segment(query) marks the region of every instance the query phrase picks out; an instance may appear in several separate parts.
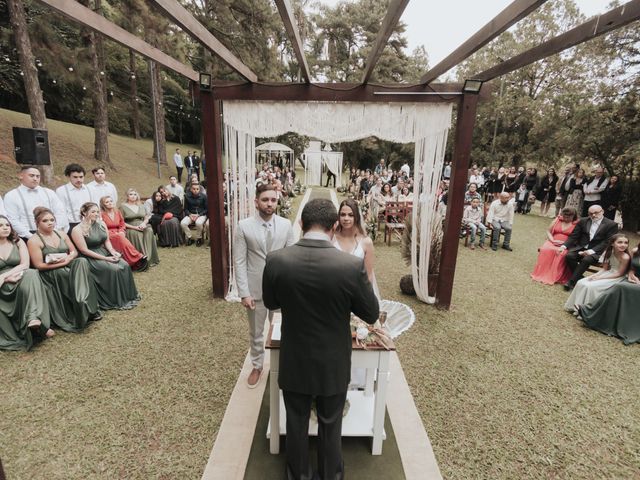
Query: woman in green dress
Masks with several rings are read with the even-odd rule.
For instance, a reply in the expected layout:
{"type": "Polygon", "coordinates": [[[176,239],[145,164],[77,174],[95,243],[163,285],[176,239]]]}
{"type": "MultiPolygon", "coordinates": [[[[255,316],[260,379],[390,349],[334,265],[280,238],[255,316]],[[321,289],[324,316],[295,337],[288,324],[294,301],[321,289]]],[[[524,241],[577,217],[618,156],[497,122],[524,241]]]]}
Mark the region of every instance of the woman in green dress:
{"type": "Polygon", "coordinates": [[[38,333],[50,338],[56,333],[50,329],[49,307],[43,286],[37,271],[29,268],[29,255],[26,245],[17,235],[13,229],[7,217],[0,215],[0,350],[29,350],[33,344],[33,333],[38,333]]]}
{"type": "Polygon", "coordinates": [[[606,291],[594,302],[580,307],[580,315],[588,327],[606,334],[619,337],[627,344],[640,342],[640,244],[632,252],[631,264],[626,280],[615,285],[606,291]]]}
{"type": "Polygon", "coordinates": [[[51,319],[54,325],[67,332],[80,332],[85,328],[89,320],[100,320],[102,316],[98,308],[97,291],[90,273],[89,262],[84,258],[78,258],[78,252],[66,233],[55,231],[55,217],[52,211],[44,207],[36,207],[33,212],[37,230],[35,235],[30,238],[27,244],[33,267],[38,270],[50,305],[51,319]]]}
{"type": "Polygon", "coordinates": [[[81,222],[72,230],[71,237],[79,252],[88,260],[90,268],[96,287],[99,307],[104,310],[115,309],[130,309],[136,306],[140,298],[133,277],[131,268],[121,257],[120,253],[115,250],[109,241],[106,227],[100,219],[100,211],[98,205],[88,201],[80,207],[81,222]]]}
{"type": "Polygon", "coordinates": [[[127,198],[125,202],[121,204],[120,210],[124,219],[126,229],[125,233],[126,237],[134,246],[139,251],[143,253],[147,257],[149,266],[153,266],[158,264],[159,260],[156,239],[152,228],[149,222],[151,215],[147,213],[140,201],[140,197],[138,193],[135,189],[131,188],[127,190],[127,198]]]}

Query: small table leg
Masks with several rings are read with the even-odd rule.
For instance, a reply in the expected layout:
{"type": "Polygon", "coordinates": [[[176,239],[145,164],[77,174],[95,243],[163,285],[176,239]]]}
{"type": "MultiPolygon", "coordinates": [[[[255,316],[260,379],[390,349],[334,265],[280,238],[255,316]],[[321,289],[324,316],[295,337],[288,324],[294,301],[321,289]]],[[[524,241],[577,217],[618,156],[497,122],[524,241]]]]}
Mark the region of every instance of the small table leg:
{"type": "Polygon", "coordinates": [[[384,422],[386,407],[386,394],[390,377],[389,366],[389,352],[380,352],[379,359],[379,365],[377,377],[377,382],[375,394],[373,430],[372,455],[381,455],[382,449],[384,422]]]}
{"type": "Polygon", "coordinates": [[[279,349],[270,349],[270,375],[269,379],[270,397],[270,454],[278,454],[280,449],[280,399],[278,382],[279,360],[279,349]]]}

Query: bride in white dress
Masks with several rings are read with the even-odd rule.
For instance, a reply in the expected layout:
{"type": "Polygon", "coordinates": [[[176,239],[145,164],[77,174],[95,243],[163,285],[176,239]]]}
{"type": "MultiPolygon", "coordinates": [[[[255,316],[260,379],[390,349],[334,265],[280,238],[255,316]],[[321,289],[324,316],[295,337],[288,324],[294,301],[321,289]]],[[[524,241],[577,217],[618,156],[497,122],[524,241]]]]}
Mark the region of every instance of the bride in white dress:
{"type": "Polygon", "coordinates": [[[376,298],[381,299],[376,281],[373,266],[374,268],[375,255],[373,242],[364,229],[362,225],[362,218],[356,201],[352,199],[346,199],[341,203],[338,211],[339,217],[339,224],[335,231],[334,242],[335,247],[342,251],[364,259],[364,264],[369,280],[372,284],[376,298]]]}

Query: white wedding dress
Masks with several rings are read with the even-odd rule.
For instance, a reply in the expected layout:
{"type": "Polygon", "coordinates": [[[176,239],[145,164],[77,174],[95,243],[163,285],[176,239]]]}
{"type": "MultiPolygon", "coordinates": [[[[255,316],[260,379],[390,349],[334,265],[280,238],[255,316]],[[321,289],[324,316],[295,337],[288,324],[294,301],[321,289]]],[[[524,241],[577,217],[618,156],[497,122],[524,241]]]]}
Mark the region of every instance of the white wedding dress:
{"type": "MultiPolygon", "coordinates": [[[[365,255],[364,249],[361,244],[364,237],[359,240],[356,245],[352,251],[346,251],[342,249],[339,242],[335,236],[333,241],[334,247],[341,251],[345,251],[345,252],[360,258],[364,259],[365,255]]],[[[375,273],[372,273],[372,277],[370,280],[372,284],[374,293],[380,302],[381,298],[377,284],[376,280],[375,273]]]]}

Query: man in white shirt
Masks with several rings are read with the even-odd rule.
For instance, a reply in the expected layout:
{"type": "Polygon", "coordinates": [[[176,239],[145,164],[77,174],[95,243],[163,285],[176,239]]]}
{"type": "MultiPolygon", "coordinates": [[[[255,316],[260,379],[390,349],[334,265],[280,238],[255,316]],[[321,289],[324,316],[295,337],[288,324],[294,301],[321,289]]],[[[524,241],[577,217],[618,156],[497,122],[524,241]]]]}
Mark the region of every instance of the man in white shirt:
{"type": "Polygon", "coordinates": [[[81,221],[80,208],[84,203],[93,202],[98,203],[92,197],[90,190],[84,184],[85,170],[81,165],[73,163],[66,166],[64,172],[69,181],[68,183],[56,189],[56,194],[64,206],[69,226],[69,232],[81,221]]]}
{"type": "Polygon", "coordinates": [[[64,207],[54,191],[40,186],[40,172],[36,167],[24,165],[21,170],[19,176],[22,185],[6,193],[4,201],[7,216],[17,234],[25,240],[31,237],[37,231],[33,213],[34,208],[41,206],[49,208],[54,214],[56,221],[56,229],[67,232],[69,226],[64,207]]]}
{"type": "Polygon", "coordinates": [[[605,189],[608,183],[608,179],[604,176],[604,168],[598,166],[595,170],[595,174],[587,183],[583,188],[584,196],[582,216],[587,217],[589,209],[592,205],[601,205],[601,194],[605,189]]]}
{"type": "Polygon", "coordinates": [[[183,202],[185,193],[184,189],[180,183],[178,183],[176,176],[170,176],[170,184],[166,185],[166,189],[168,190],[174,195],[180,198],[180,201],[183,202]]]}
{"type": "Polygon", "coordinates": [[[173,157],[174,163],[176,167],[178,184],[179,183],[181,183],[182,172],[184,167],[184,164],[180,153],[180,149],[178,148],[177,148],[173,157]]]}
{"type": "Polygon", "coordinates": [[[501,228],[505,233],[502,248],[508,251],[512,251],[510,243],[514,218],[514,202],[510,201],[510,194],[506,192],[502,192],[496,200],[491,203],[487,216],[486,223],[492,227],[491,250],[497,251],[498,244],[501,228]]]}
{"type": "Polygon", "coordinates": [[[106,180],[106,174],[103,167],[97,167],[91,170],[95,180],[89,183],[87,186],[91,194],[92,199],[95,203],[99,204],[101,197],[109,196],[112,198],[114,205],[117,205],[118,198],[117,191],[114,185],[106,180]]]}
{"type": "Polygon", "coordinates": [[[406,161],[405,162],[400,168],[400,170],[404,175],[405,177],[409,178],[410,176],[410,167],[406,161]]]}

